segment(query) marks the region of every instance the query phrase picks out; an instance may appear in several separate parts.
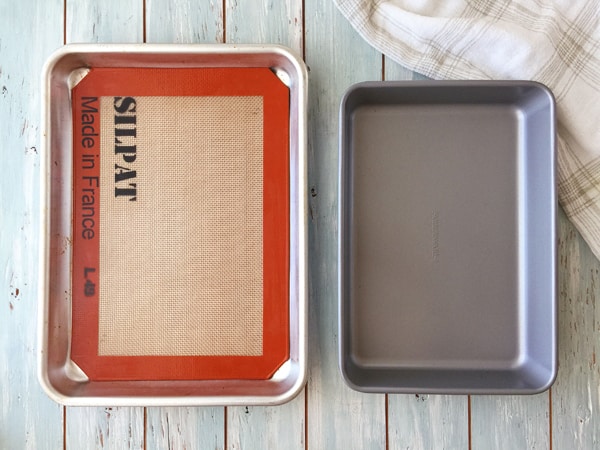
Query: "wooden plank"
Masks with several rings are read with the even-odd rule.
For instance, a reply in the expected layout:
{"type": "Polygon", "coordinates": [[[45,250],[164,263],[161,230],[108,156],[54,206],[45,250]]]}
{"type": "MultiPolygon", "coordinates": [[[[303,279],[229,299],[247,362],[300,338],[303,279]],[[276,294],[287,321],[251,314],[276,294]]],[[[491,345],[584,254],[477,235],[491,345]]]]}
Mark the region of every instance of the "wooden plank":
{"type": "Polygon", "coordinates": [[[39,188],[40,106],[42,101],[39,87],[42,65],[52,51],[62,45],[62,0],[43,1],[25,0],[18,2],[1,2],[0,7],[0,124],[0,153],[1,157],[0,196],[0,290],[2,297],[0,304],[0,449],[54,449],[62,447],[62,408],[44,394],[36,378],[38,261],[39,243],[39,188]]]}
{"type": "Polygon", "coordinates": [[[471,424],[472,448],[491,449],[549,449],[550,441],[549,407],[548,392],[531,396],[471,396],[471,424]]]}
{"type": "Polygon", "coordinates": [[[413,72],[409,69],[394,61],[388,57],[384,56],[383,63],[384,70],[383,77],[386,80],[428,80],[429,78],[415,72],[413,72]]]}
{"type": "Polygon", "coordinates": [[[76,42],[116,42],[120,43],[139,42],[143,41],[143,2],[139,1],[97,0],[86,0],[82,1],[72,0],[66,0],[66,37],[67,43],[76,42]]]}
{"type": "MultiPolygon", "coordinates": [[[[257,448],[271,448],[302,449],[305,443],[304,428],[305,409],[304,404],[304,391],[296,399],[284,405],[273,407],[227,407],[227,441],[232,449],[257,448]]],[[[230,43],[260,43],[285,45],[302,54],[302,1],[298,0],[258,2],[247,0],[244,1],[228,1],[226,12],[226,41],[230,43]]]]}
{"type": "Polygon", "coordinates": [[[99,449],[144,449],[144,430],[143,413],[140,421],[140,410],[144,408],[115,408],[80,407],[76,408],[67,408],[66,415],[66,447],[76,449],[94,448],[99,449]]]}
{"type": "MultiPolygon", "coordinates": [[[[538,395],[528,396],[471,396],[471,432],[473,448],[499,449],[510,448],[548,448],[550,444],[549,404],[548,393],[543,393],[538,395]]],[[[421,79],[426,77],[419,76],[415,79],[421,79]]]]}
{"type": "Polygon", "coordinates": [[[388,395],[388,404],[389,449],[412,449],[416,450],[441,449],[465,449],[469,448],[467,396],[421,395],[388,395]]]}
{"type": "Polygon", "coordinates": [[[406,68],[400,64],[385,56],[383,56],[383,79],[391,81],[412,80],[415,74],[410,70],[406,68]]]}
{"type": "MultiPolygon", "coordinates": [[[[433,449],[437,448],[460,449],[467,449],[469,444],[468,401],[468,396],[412,395],[388,395],[388,423],[389,449],[433,449]]],[[[415,79],[419,76],[385,56],[384,61],[384,80],[410,80],[415,79]]]]}
{"type": "MultiPolygon", "coordinates": [[[[143,37],[143,2],[125,2],[118,0],[89,0],[83,1],[67,0],[66,7],[66,42],[141,42],[143,37]]],[[[75,449],[90,448],[144,448],[144,408],[93,408],[67,408],[66,417],[66,447],[75,449]]]]}
{"type": "Polygon", "coordinates": [[[158,43],[216,43],[223,42],[224,33],[223,8],[223,2],[212,0],[208,2],[193,2],[189,0],[146,0],[146,41],[158,43]]]}
{"type": "Polygon", "coordinates": [[[227,4],[226,39],[228,43],[264,43],[285,45],[295,50],[301,54],[303,39],[302,19],[303,15],[301,0],[297,0],[254,2],[250,0],[229,0],[227,4]]]}
{"type": "Polygon", "coordinates": [[[165,407],[163,408],[147,408],[147,424],[146,431],[147,449],[224,449],[224,408],[176,407],[165,407]]]}
{"type": "Polygon", "coordinates": [[[300,395],[290,402],[281,406],[269,407],[242,407],[228,408],[227,436],[228,448],[233,450],[248,449],[305,449],[304,420],[304,390],[300,395]]]}
{"type": "MultiPolygon", "coordinates": [[[[548,393],[535,396],[471,396],[471,444],[473,448],[547,448],[549,444],[549,414],[548,393]]],[[[416,398],[400,396],[389,396],[390,432],[390,448],[402,448],[406,442],[412,442],[415,448],[465,448],[469,445],[468,396],[420,396],[416,398]],[[394,423],[391,418],[398,415],[402,419],[394,423]],[[396,439],[400,437],[405,434],[406,439],[396,439]],[[423,431],[414,433],[415,428],[423,431]]],[[[405,79],[409,76],[413,79],[427,79],[421,75],[408,73],[405,69],[386,58],[385,69],[385,79],[405,79]]]]}
{"type": "MultiPolygon", "coordinates": [[[[146,0],[146,41],[153,43],[217,43],[223,41],[223,3],[214,1],[208,2],[191,2],[187,0],[146,0]]],[[[225,412],[223,407],[206,408],[192,407],[179,408],[175,407],[147,408],[147,421],[146,436],[148,449],[214,448],[222,449],[225,445],[225,412]]]]}
{"type": "Polygon", "coordinates": [[[549,448],[551,432],[549,394],[545,393],[529,396],[471,396],[471,424],[472,446],[476,448],[496,449],[513,448],[549,448]]]}
{"type": "Polygon", "coordinates": [[[552,448],[600,449],[600,366],[597,360],[600,344],[600,262],[594,257],[589,248],[561,210],[559,216],[558,238],[559,246],[559,369],[557,379],[552,390],[552,448]]]}
{"type": "Polygon", "coordinates": [[[381,55],[366,44],[329,1],[305,0],[305,47],[306,61],[310,68],[309,107],[309,280],[310,309],[309,328],[309,359],[307,448],[333,449],[385,448],[386,438],[385,411],[385,396],[381,394],[362,394],[351,390],[344,384],[338,368],[338,333],[337,244],[338,216],[337,212],[338,128],[338,109],[342,94],[352,83],[364,80],[376,80],[381,78],[381,55]]]}

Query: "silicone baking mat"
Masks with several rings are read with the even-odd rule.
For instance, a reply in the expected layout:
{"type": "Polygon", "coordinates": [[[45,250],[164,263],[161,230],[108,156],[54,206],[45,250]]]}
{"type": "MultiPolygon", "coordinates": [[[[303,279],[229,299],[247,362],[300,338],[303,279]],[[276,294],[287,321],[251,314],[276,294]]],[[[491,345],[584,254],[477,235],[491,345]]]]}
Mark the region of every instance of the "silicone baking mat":
{"type": "Polygon", "coordinates": [[[289,268],[289,177],[288,144],[289,90],[269,68],[201,68],[195,69],[93,68],[72,91],[73,121],[73,187],[72,340],[71,359],[93,380],[267,379],[289,358],[288,278],[289,268]]]}

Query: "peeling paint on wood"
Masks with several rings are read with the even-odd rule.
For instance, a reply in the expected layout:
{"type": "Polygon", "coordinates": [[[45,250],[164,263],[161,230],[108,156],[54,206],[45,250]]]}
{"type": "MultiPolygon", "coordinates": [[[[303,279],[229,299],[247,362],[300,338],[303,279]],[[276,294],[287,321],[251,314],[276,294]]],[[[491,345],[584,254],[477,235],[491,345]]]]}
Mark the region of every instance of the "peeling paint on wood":
{"type": "Polygon", "coordinates": [[[548,449],[550,445],[549,423],[549,407],[548,392],[531,396],[472,396],[472,425],[472,448],[493,449],[548,449]]]}
{"type": "MultiPolygon", "coordinates": [[[[418,450],[441,449],[469,449],[467,396],[462,395],[456,396],[430,395],[410,395],[389,395],[389,417],[388,421],[389,433],[389,449],[405,449],[418,450]]],[[[488,448],[486,447],[473,447],[477,448],[488,448]]]]}
{"type": "Polygon", "coordinates": [[[243,407],[227,408],[228,416],[227,439],[229,450],[258,449],[272,449],[279,448],[289,450],[300,450],[305,448],[305,409],[304,390],[300,395],[286,405],[271,407],[243,407]]]}
{"type": "MultiPolygon", "coordinates": [[[[67,417],[65,442],[68,449],[80,449],[89,448],[140,449],[145,447],[144,422],[144,408],[72,408],[67,408],[66,419],[67,417]]],[[[117,0],[89,0],[85,2],[74,0],[66,0],[66,42],[141,42],[143,35],[143,2],[125,2],[117,0]]]]}
{"type": "Polygon", "coordinates": [[[143,408],[114,408],[78,407],[76,408],[68,408],[66,414],[66,447],[72,449],[83,449],[87,448],[104,449],[144,449],[144,428],[143,421],[138,418],[143,415],[143,408]]]}
{"type": "Polygon", "coordinates": [[[600,347],[600,307],[596,304],[600,296],[600,263],[593,255],[573,226],[560,210],[559,219],[559,266],[558,270],[559,308],[559,369],[557,379],[552,390],[552,426],[553,448],[558,449],[566,448],[589,449],[600,448],[600,367],[596,361],[596,353],[600,347]]]}
{"type": "Polygon", "coordinates": [[[146,0],[146,40],[150,43],[218,43],[223,42],[224,27],[223,12],[223,2],[219,0],[211,0],[199,2],[194,2],[187,0],[146,0]]]}
{"type": "Polygon", "coordinates": [[[167,449],[171,450],[188,449],[224,449],[224,408],[178,407],[169,407],[167,408],[148,408],[146,431],[146,449],[167,449]]]}
{"type": "Polygon", "coordinates": [[[0,170],[0,428],[0,449],[57,449],[63,446],[62,423],[62,408],[46,397],[38,383],[36,375],[36,319],[37,315],[39,204],[39,156],[35,150],[39,145],[40,103],[39,76],[44,60],[62,41],[62,0],[51,0],[40,2],[33,0],[25,0],[17,2],[2,2],[0,9],[0,170]]]}
{"type": "Polygon", "coordinates": [[[302,0],[291,0],[271,2],[255,2],[247,1],[228,2],[227,11],[227,32],[226,40],[230,43],[264,43],[285,45],[302,54],[303,31],[302,26],[302,0]]]}

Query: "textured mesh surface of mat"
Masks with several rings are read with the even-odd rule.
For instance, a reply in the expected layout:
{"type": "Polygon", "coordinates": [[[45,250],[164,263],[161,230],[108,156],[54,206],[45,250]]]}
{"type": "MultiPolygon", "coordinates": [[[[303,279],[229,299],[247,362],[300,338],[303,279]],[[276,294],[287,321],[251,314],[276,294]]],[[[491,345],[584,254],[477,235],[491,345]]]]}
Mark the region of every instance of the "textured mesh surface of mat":
{"type": "Polygon", "coordinates": [[[136,97],[135,112],[128,112],[122,116],[135,116],[135,123],[115,124],[114,97],[101,97],[100,205],[99,298],[99,327],[98,354],[115,356],[162,355],[261,355],[263,346],[263,152],[263,98],[259,96],[227,97],[141,97],[136,97]],[[115,136],[115,130],[135,129],[135,164],[115,164],[115,143],[127,147],[129,134],[115,136]],[[126,187],[135,182],[135,194],[126,201],[115,196],[115,185],[126,187]],[[126,179],[132,165],[136,168],[135,178],[126,179]]]}

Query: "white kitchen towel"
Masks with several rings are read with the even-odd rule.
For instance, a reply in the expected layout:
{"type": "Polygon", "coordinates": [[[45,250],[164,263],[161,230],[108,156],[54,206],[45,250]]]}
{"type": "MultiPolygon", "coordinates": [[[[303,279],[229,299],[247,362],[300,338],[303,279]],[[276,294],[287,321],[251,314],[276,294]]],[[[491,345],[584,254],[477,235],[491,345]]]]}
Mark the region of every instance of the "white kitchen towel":
{"type": "Polygon", "coordinates": [[[367,42],[390,58],[410,69],[435,79],[514,79],[539,81],[551,88],[557,101],[558,133],[557,175],[559,202],[596,255],[600,258],[600,1],[594,0],[334,0],[342,13],[367,42]]]}

